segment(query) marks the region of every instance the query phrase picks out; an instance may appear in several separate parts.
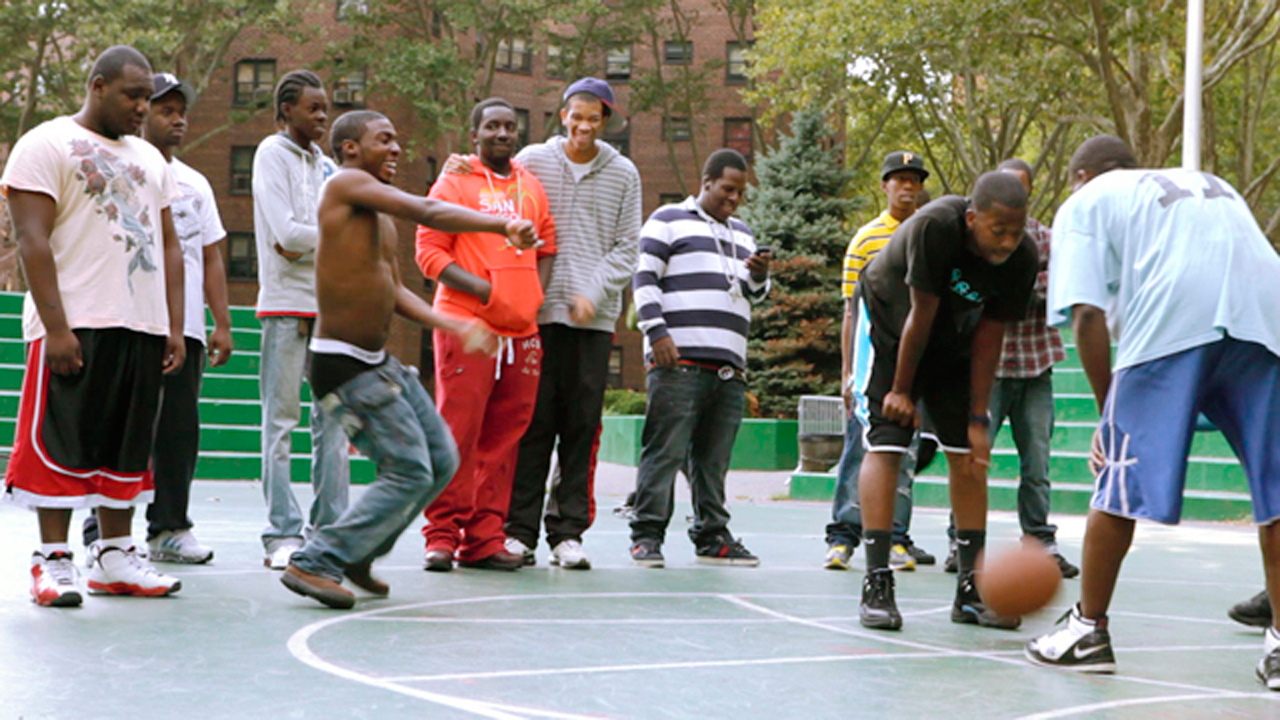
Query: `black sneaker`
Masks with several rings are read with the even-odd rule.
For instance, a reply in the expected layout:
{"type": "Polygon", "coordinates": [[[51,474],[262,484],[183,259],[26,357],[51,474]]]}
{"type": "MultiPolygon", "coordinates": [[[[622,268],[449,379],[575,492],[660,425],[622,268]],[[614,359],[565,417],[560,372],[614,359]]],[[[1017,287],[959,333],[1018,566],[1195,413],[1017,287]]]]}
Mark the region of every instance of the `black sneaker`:
{"type": "Polygon", "coordinates": [[[944,562],[944,572],[953,574],[958,573],[958,564],[957,545],[953,540],[949,546],[948,554],[944,562]]]}
{"type": "MultiPolygon", "coordinates": [[[[1076,605],[1058,621],[1059,629],[1031,641],[1025,647],[1025,655],[1033,664],[1078,672],[1097,673],[1115,673],[1115,661],[1105,617],[1093,622],[1083,620],[1076,605]]],[[[1276,659],[1274,666],[1280,679],[1280,659],[1276,659]]],[[[1258,672],[1261,677],[1263,669],[1260,664],[1258,672]]],[[[1273,657],[1269,655],[1265,662],[1273,657]]]]}
{"type": "Polygon", "coordinates": [[[963,575],[958,579],[957,590],[951,614],[952,622],[964,624],[975,624],[985,627],[1012,630],[1019,627],[1022,618],[1002,616],[989,609],[982,602],[974,580],[974,574],[970,572],[963,575]]]}
{"type": "Polygon", "coordinates": [[[637,541],[633,544],[630,552],[632,560],[635,564],[643,567],[658,568],[664,567],[664,559],[661,549],[661,544],[658,540],[645,538],[637,541]]]}
{"type": "Polygon", "coordinates": [[[1267,654],[1260,660],[1256,669],[1257,678],[1270,690],[1275,691],[1280,691],[1280,647],[1267,654]]]}
{"type": "Polygon", "coordinates": [[[1266,628],[1272,626],[1273,618],[1268,593],[1264,590],[1248,600],[1239,602],[1228,610],[1228,616],[1237,622],[1248,626],[1266,628]]]}
{"type": "Polygon", "coordinates": [[[1054,552],[1053,556],[1064,579],[1072,579],[1080,575],[1080,568],[1069,561],[1060,553],[1054,552]]]}
{"type": "Polygon", "coordinates": [[[902,617],[897,608],[894,595],[894,579],[893,572],[889,567],[870,571],[864,577],[860,610],[860,622],[864,627],[875,629],[898,630],[902,625],[902,617]]]}
{"type": "Polygon", "coordinates": [[[936,565],[937,561],[935,556],[915,545],[908,537],[904,544],[907,552],[915,561],[916,565],[936,565]]]}
{"type": "Polygon", "coordinates": [[[710,541],[696,548],[696,561],[706,564],[743,566],[759,566],[759,558],[755,556],[744,547],[740,540],[727,536],[717,536],[710,541]]]}

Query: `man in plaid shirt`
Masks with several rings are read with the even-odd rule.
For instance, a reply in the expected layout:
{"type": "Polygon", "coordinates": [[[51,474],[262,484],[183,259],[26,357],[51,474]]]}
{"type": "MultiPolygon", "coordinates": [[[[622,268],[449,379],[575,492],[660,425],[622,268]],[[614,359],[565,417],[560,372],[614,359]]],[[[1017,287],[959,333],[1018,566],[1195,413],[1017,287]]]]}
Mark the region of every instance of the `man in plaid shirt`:
{"type": "MultiPolygon", "coordinates": [[[[1020,480],[1017,499],[1018,515],[1023,534],[1038,539],[1056,559],[1064,578],[1075,578],[1080,570],[1060,554],[1056,542],[1056,526],[1049,523],[1050,493],[1049,467],[1051,438],[1054,422],[1054,403],[1052,387],[1052,366],[1066,357],[1058,329],[1046,325],[1046,303],[1050,246],[1050,229],[1029,216],[1026,220],[1026,233],[1035,243],[1039,254],[1040,268],[1034,288],[1034,301],[1025,320],[1006,324],[1002,352],[990,401],[992,444],[1004,421],[1008,417],[1020,462],[1020,480]]],[[[1026,162],[1015,158],[1002,162],[997,170],[1017,175],[1030,197],[1032,170],[1026,162]]],[[[947,531],[952,538],[952,556],[948,558],[946,570],[953,572],[954,526],[947,531]]]]}

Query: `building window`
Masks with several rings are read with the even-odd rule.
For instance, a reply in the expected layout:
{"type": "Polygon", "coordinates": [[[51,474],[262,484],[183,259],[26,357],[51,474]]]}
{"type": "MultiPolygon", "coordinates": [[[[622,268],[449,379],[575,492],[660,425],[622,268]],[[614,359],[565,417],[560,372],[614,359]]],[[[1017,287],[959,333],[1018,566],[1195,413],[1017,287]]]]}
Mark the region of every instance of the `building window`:
{"type": "Polygon", "coordinates": [[[670,65],[687,65],[692,63],[693,57],[693,45],[692,41],[684,41],[670,40],[665,42],[664,47],[664,63],[670,65]]]}
{"type": "Polygon", "coordinates": [[[530,115],[529,110],[517,108],[515,111],[517,118],[518,148],[523,148],[529,144],[530,136],[530,115]]]}
{"type": "Polygon", "coordinates": [[[230,195],[252,195],[252,173],[254,156],[256,148],[252,146],[233,146],[231,152],[230,195]]]}
{"type": "Polygon", "coordinates": [[[602,139],[611,145],[625,157],[630,157],[630,125],[627,125],[619,132],[611,134],[603,134],[602,139]]]}
{"type": "Polygon", "coordinates": [[[662,137],[665,140],[678,141],[688,141],[692,139],[692,126],[690,118],[686,117],[666,117],[663,122],[662,137]]]}
{"type": "Polygon", "coordinates": [[[632,49],[630,45],[610,47],[606,52],[606,79],[612,81],[627,81],[631,78],[632,56],[632,49]]]}
{"type": "Polygon", "coordinates": [[[729,85],[739,85],[748,83],[746,52],[750,47],[751,43],[729,42],[726,45],[726,71],[725,82],[729,85]]]}
{"type": "Polygon", "coordinates": [[[276,61],[272,59],[259,59],[257,60],[243,60],[236,63],[233,104],[238,107],[242,107],[266,105],[270,103],[276,78],[276,61]]]}
{"type": "Polygon", "coordinates": [[[750,161],[753,155],[753,120],[749,118],[727,118],[724,122],[724,147],[736,150],[750,161]]]}
{"type": "Polygon", "coordinates": [[[228,279],[236,280],[255,280],[257,276],[256,242],[253,233],[237,232],[230,232],[227,236],[228,259],[227,266],[228,279]]]}
{"type": "Polygon", "coordinates": [[[343,72],[332,81],[332,99],[335,106],[342,107],[364,107],[366,103],[366,70],[362,69],[343,72]]]}
{"type": "Polygon", "coordinates": [[[522,73],[530,73],[532,66],[532,54],[529,41],[523,38],[507,38],[498,43],[495,67],[499,70],[522,73]]]}
{"type": "Polygon", "coordinates": [[[558,42],[550,42],[547,47],[546,74],[547,78],[562,79],[566,77],[566,70],[564,64],[563,46],[558,42]]]}
{"type": "Polygon", "coordinates": [[[354,16],[367,14],[368,10],[368,4],[367,0],[337,0],[336,18],[340,21],[347,20],[354,16]]]}
{"type": "Polygon", "coordinates": [[[676,204],[681,203],[685,198],[685,196],[679,193],[661,193],[659,196],[659,205],[676,204]]]}

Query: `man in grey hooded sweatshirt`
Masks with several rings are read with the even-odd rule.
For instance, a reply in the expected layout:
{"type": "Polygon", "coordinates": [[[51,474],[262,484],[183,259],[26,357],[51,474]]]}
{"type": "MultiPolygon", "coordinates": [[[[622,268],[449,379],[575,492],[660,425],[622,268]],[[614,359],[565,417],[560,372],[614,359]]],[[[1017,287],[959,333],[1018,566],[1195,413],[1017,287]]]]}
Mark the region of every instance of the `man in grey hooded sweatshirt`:
{"type": "MultiPolygon", "coordinates": [[[[291,554],[303,546],[305,520],[291,488],[291,437],[300,420],[301,388],[306,360],[306,347],[317,313],[315,290],[315,252],[318,240],[317,208],[322,184],[337,168],[316,143],[326,134],[328,102],[321,80],[311,71],[297,70],[285,74],[275,88],[276,119],[281,131],[265,138],[256,149],[253,165],[254,222],[260,286],[256,313],[262,326],[260,381],[262,404],[262,477],[269,524],[262,534],[265,566],[284,571],[291,554]]],[[[347,507],[349,478],[346,434],[315,404],[311,412],[313,502],[308,520],[312,530],[334,522],[347,507]]]]}
{"type": "Polygon", "coordinates": [[[545,527],[553,565],[571,569],[589,569],[590,563],[581,546],[581,536],[593,521],[592,450],[599,430],[614,329],[622,307],[622,294],[636,267],[642,215],[640,175],[632,162],[600,138],[604,132],[618,132],[627,121],[617,107],[607,81],[585,77],[567,87],[559,115],[566,134],[523,149],[516,158],[543,183],[556,224],[558,252],[538,320],[544,359],[535,414],[520,446],[506,529],[509,551],[524,556],[526,564],[533,564],[552,450],[558,446],[559,479],[546,503],[545,527]]]}

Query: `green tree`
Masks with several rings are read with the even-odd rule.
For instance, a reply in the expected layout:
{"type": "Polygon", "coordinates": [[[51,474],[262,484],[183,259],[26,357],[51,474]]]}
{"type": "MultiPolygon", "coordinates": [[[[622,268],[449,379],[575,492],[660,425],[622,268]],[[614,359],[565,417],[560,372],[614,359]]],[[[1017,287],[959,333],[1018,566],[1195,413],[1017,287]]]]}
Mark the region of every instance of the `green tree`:
{"type": "Polygon", "coordinates": [[[757,180],[740,215],[751,226],[760,245],[770,245],[774,251],[771,296],[757,308],[749,350],[749,389],[759,398],[761,414],[768,417],[794,417],[801,394],[839,395],[839,322],[842,310],[839,289],[842,260],[848,239],[844,221],[860,202],[843,195],[851,176],[844,168],[834,133],[827,126],[825,113],[811,108],[794,115],[789,135],[782,138],[776,150],[766,152],[755,166],[757,180]]]}
{"type": "MultiPolygon", "coordinates": [[[[976,176],[1005,157],[1020,155],[1031,162],[1040,175],[1032,213],[1048,215],[1065,194],[1063,162],[1081,137],[1099,132],[1115,133],[1130,143],[1143,166],[1160,167],[1177,160],[1184,104],[1184,3],[1159,4],[1135,0],[943,0],[905,5],[878,0],[761,0],[756,18],[759,38],[754,52],[757,80],[749,97],[770,104],[772,113],[787,112],[817,101],[849,118],[848,155],[854,162],[873,158],[872,149],[896,143],[921,148],[944,191],[965,191],[976,176]],[[823,27],[824,42],[812,42],[812,28],[823,27]]],[[[1210,4],[1206,19],[1204,89],[1211,108],[1229,119],[1205,133],[1236,156],[1222,166],[1231,182],[1244,188],[1255,213],[1274,234],[1279,224],[1271,167],[1279,155],[1272,138],[1280,134],[1273,121],[1261,123],[1280,88],[1272,79],[1280,0],[1231,0],[1210,4]]],[[[1218,151],[1208,148],[1207,161],[1218,151]]]]}

